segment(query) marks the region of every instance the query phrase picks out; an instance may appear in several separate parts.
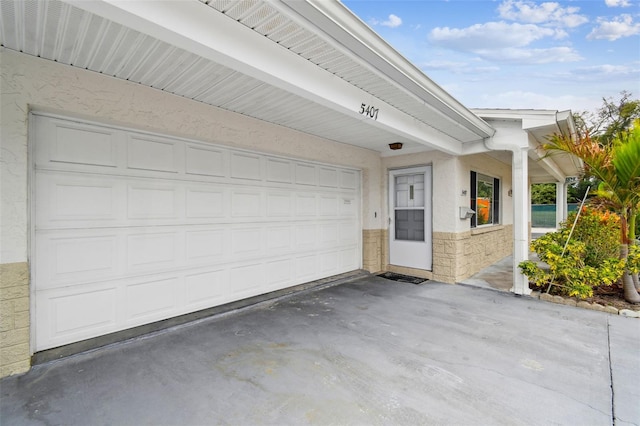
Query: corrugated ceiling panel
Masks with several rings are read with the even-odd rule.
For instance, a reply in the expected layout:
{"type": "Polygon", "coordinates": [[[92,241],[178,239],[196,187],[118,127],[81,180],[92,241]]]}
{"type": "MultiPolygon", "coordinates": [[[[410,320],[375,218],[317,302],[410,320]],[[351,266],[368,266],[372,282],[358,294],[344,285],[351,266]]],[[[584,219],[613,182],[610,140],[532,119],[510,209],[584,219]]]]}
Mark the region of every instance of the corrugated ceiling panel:
{"type": "Polygon", "coordinates": [[[16,6],[21,6],[13,2],[0,2],[0,16],[3,16],[0,20],[0,43],[4,45],[17,46],[21,46],[22,42],[20,41],[21,37],[18,33],[15,23],[21,19],[16,17],[16,6]]]}
{"type": "Polygon", "coordinates": [[[234,73],[234,71],[201,58],[193,67],[189,69],[186,75],[181,79],[177,79],[166,87],[166,90],[189,98],[194,99],[211,89],[215,82],[221,81],[227,78],[234,73]]]}
{"type": "Polygon", "coordinates": [[[39,19],[40,15],[38,12],[40,8],[39,9],[40,2],[21,2],[24,10],[24,17],[25,19],[22,31],[24,35],[23,40],[23,44],[20,50],[32,55],[39,56],[40,52],[39,46],[41,39],[41,35],[42,27],[39,19]]]}
{"type": "Polygon", "coordinates": [[[62,63],[73,63],[73,58],[84,35],[90,19],[90,15],[77,8],[67,7],[68,15],[66,30],[63,34],[56,54],[56,60],[62,63]]]}

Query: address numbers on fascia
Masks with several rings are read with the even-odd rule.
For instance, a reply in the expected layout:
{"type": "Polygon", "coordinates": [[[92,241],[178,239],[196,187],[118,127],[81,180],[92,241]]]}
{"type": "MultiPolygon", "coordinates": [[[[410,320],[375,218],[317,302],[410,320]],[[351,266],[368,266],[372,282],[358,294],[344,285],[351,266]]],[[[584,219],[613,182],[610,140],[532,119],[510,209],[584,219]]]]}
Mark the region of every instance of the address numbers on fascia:
{"type": "Polygon", "coordinates": [[[362,103],[359,112],[360,114],[372,119],[377,120],[378,116],[379,108],[375,108],[374,106],[365,104],[366,103],[362,103]]]}

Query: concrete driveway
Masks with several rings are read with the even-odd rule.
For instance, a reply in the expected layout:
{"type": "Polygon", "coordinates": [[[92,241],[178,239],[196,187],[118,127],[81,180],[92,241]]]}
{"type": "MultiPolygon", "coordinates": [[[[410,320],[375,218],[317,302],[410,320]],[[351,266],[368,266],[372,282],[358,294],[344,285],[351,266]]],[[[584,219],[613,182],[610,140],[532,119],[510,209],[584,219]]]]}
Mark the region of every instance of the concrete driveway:
{"type": "Polygon", "coordinates": [[[640,320],[554,304],[493,290],[432,282],[416,285],[370,277],[316,291],[309,291],[38,366],[26,375],[1,380],[1,425],[45,424],[50,425],[257,425],[264,424],[417,425],[421,424],[498,425],[611,425],[640,424],[640,320]]]}

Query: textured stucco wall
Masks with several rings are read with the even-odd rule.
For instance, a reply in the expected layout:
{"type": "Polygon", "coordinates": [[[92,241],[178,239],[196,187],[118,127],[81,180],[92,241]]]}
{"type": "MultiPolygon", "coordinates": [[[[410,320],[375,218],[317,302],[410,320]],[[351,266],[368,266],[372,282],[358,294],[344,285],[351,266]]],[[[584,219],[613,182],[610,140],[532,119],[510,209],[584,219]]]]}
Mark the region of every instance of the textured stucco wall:
{"type": "MultiPolygon", "coordinates": [[[[29,346],[29,297],[30,293],[28,273],[29,218],[28,193],[28,120],[31,109],[198,140],[269,153],[357,168],[362,170],[362,215],[363,229],[378,233],[382,227],[381,209],[384,205],[381,192],[383,171],[380,157],[376,152],[323,139],[226,111],[160,91],[93,72],[79,69],[0,48],[0,126],[1,130],[0,173],[0,264],[3,272],[0,278],[3,291],[2,302],[2,375],[15,373],[28,368],[29,346]],[[16,300],[7,294],[20,295],[16,300]]],[[[363,254],[375,253],[376,259],[363,258],[364,266],[379,270],[379,255],[368,246],[379,244],[380,238],[368,239],[371,243],[363,244],[363,254]]]]}

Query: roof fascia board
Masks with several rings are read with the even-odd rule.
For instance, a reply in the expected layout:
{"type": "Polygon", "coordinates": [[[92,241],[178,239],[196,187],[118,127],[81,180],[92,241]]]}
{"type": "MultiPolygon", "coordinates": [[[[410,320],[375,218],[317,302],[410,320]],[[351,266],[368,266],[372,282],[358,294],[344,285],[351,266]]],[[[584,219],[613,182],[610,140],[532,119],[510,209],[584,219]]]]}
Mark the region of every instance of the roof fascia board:
{"type": "Polygon", "coordinates": [[[106,0],[87,1],[81,0],[63,0],[77,7],[208,59],[324,106],[358,120],[369,120],[370,124],[418,143],[451,154],[460,154],[462,149],[460,141],[420,121],[319,67],[298,55],[276,44],[272,41],[198,1],[106,0]],[[358,112],[362,103],[379,108],[378,120],[371,120],[358,112]]]}
{"type": "Polygon", "coordinates": [[[347,49],[364,60],[374,68],[444,116],[452,120],[459,125],[475,133],[481,138],[489,137],[495,133],[495,129],[467,108],[445,91],[393,48],[367,25],[339,2],[335,1],[311,0],[279,0],[283,3],[302,16],[347,49]]]}

